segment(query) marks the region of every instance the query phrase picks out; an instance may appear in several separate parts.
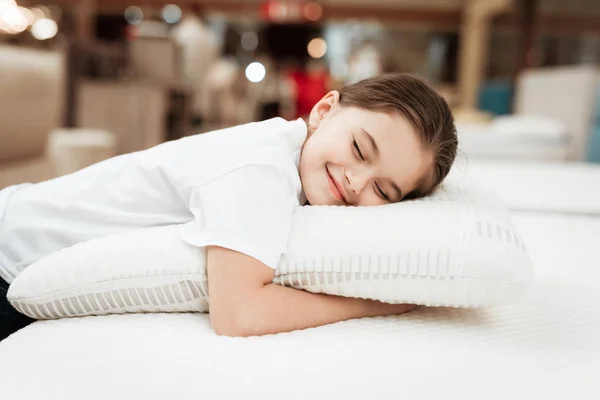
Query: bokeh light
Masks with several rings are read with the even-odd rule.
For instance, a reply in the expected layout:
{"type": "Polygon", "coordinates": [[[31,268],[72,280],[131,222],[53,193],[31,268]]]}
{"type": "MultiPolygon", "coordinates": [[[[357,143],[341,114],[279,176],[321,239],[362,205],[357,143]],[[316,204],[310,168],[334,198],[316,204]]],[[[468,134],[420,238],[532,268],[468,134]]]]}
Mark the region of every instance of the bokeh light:
{"type": "Polygon", "coordinates": [[[47,17],[46,16],[44,12],[41,8],[35,7],[36,8],[32,8],[31,11],[33,13],[34,17],[35,20],[43,18],[47,17]]]}
{"type": "Polygon", "coordinates": [[[305,18],[309,21],[315,22],[321,19],[323,13],[322,10],[322,6],[319,4],[314,2],[310,2],[306,4],[305,3],[303,10],[303,14],[305,18]]]}
{"type": "Polygon", "coordinates": [[[164,6],[161,12],[162,17],[164,21],[170,24],[174,24],[180,21],[182,16],[182,12],[180,7],[174,4],[169,4],[164,6]]]}
{"type": "Polygon", "coordinates": [[[251,82],[256,83],[260,82],[264,79],[266,74],[266,70],[264,66],[259,62],[253,62],[246,67],[245,74],[247,79],[251,82]]]}
{"type": "Polygon", "coordinates": [[[40,40],[47,40],[52,38],[56,35],[58,31],[58,27],[55,21],[51,19],[47,18],[43,18],[35,21],[31,28],[31,32],[34,38],[40,40]]]}
{"type": "Polygon", "coordinates": [[[244,33],[241,37],[241,45],[244,50],[249,51],[254,51],[258,47],[258,43],[259,41],[258,36],[255,32],[251,31],[249,31],[244,33]]]}
{"type": "Polygon", "coordinates": [[[9,33],[19,33],[24,31],[29,25],[26,15],[22,12],[21,7],[17,7],[15,0],[5,0],[0,2],[0,29],[9,33]]]}
{"type": "Polygon", "coordinates": [[[37,8],[41,11],[43,15],[42,14],[41,18],[45,17],[50,18],[52,17],[52,13],[50,8],[47,6],[42,5],[38,5],[37,8]]]}
{"type": "Polygon", "coordinates": [[[29,26],[33,24],[35,21],[35,16],[33,12],[29,9],[24,7],[19,7],[20,10],[23,15],[26,19],[29,26]]]}
{"type": "Polygon", "coordinates": [[[327,48],[327,42],[322,38],[318,37],[312,39],[309,43],[307,47],[308,53],[311,57],[316,59],[321,58],[326,54],[327,48]]]}
{"type": "Polygon", "coordinates": [[[144,14],[141,8],[137,6],[130,6],[125,10],[124,15],[125,18],[128,23],[132,25],[136,25],[140,24],[143,20],[144,18],[144,14]]]}

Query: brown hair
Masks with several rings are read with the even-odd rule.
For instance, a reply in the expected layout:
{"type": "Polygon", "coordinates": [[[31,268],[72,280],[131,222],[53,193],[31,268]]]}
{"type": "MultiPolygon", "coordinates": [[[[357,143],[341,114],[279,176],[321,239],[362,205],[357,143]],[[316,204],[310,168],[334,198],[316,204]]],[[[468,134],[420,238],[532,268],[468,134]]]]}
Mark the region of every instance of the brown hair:
{"type": "Polygon", "coordinates": [[[449,172],[456,156],[458,142],[452,113],[446,101],[429,86],[418,78],[407,74],[395,73],[390,73],[373,77],[345,87],[340,90],[340,105],[347,107],[357,107],[368,110],[384,112],[395,111],[407,118],[420,136],[423,146],[432,155],[433,163],[431,175],[424,177],[418,188],[404,198],[414,198],[428,195],[442,182],[449,172]]]}

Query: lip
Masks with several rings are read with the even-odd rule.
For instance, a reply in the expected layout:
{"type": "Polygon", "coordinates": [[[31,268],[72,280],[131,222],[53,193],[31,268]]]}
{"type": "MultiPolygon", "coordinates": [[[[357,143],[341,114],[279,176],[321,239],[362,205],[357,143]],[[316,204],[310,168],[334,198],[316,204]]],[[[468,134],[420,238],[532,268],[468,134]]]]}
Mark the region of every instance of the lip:
{"type": "Polygon", "coordinates": [[[344,194],[344,193],[339,184],[335,179],[330,173],[327,167],[326,168],[327,174],[328,176],[329,186],[332,193],[337,199],[347,204],[349,204],[348,203],[344,194]]]}

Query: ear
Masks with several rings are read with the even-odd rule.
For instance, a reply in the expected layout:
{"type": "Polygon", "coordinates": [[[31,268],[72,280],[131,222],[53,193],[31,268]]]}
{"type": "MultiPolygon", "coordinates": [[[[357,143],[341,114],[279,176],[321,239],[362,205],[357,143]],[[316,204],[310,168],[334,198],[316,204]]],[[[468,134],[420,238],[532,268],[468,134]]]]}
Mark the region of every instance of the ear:
{"type": "Polygon", "coordinates": [[[340,93],[337,91],[332,91],[328,93],[313,107],[309,116],[308,123],[309,127],[313,130],[317,129],[321,122],[339,103],[340,93]]]}

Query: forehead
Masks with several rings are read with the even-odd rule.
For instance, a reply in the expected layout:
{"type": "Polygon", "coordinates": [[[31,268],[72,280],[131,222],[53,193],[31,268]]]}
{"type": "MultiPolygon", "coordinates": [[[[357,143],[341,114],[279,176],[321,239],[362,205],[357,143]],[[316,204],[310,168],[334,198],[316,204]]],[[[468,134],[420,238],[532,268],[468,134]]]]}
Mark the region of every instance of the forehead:
{"type": "Polygon", "coordinates": [[[398,137],[397,133],[406,133],[407,135],[401,135],[406,137],[409,134],[417,140],[416,132],[409,120],[399,113],[397,112],[378,112],[359,109],[358,108],[359,118],[365,125],[367,125],[373,129],[377,129],[377,135],[384,135],[388,133],[392,136],[398,137]]]}
{"type": "Polygon", "coordinates": [[[405,195],[415,189],[422,178],[426,176],[431,166],[430,158],[424,149],[420,136],[406,117],[396,112],[376,112],[357,109],[352,119],[352,123],[358,125],[357,129],[363,129],[371,135],[376,143],[380,153],[379,163],[378,167],[381,173],[388,177],[398,184],[405,195]]]}

